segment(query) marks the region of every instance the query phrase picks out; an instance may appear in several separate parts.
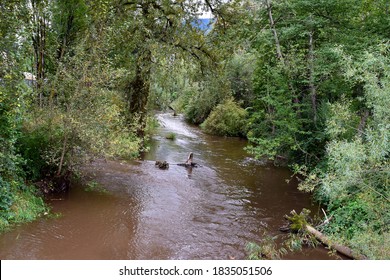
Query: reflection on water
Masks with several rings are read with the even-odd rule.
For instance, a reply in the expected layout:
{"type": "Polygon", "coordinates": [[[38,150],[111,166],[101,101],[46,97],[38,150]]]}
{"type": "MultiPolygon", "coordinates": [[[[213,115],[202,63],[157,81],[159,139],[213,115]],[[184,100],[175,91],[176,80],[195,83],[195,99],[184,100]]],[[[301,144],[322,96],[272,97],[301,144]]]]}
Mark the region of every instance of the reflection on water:
{"type": "MultiPolygon", "coordinates": [[[[30,224],[18,226],[13,230],[0,236],[0,259],[226,259],[230,258],[241,259],[245,258],[245,245],[251,241],[259,241],[264,231],[279,235],[278,229],[283,223],[283,216],[293,209],[299,210],[312,207],[308,196],[297,191],[295,184],[285,182],[291,175],[287,169],[261,165],[256,161],[250,159],[243,149],[246,145],[246,141],[236,138],[224,138],[205,135],[198,128],[187,125],[178,117],[163,114],[158,116],[161,126],[159,134],[154,138],[151,150],[142,161],[125,162],[121,161],[97,161],[85,170],[92,178],[106,189],[108,193],[85,192],[81,186],[75,186],[64,200],[50,201],[54,211],[62,213],[59,219],[42,219],[30,224]],[[176,165],[185,161],[189,152],[194,152],[194,160],[200,167],[189,169],[176,165]],[[171,164],[168,170],[161,170],[155,167],[154,160],[167,161],[171,164]],[[176,140],[169,140],[164,137],[171,132],[176,134],[176,140]]],[[[329,258],[323,249],[314,249],[302,254],[292,255],[288,258],[309,258],[316,259],[329,258]]]]}

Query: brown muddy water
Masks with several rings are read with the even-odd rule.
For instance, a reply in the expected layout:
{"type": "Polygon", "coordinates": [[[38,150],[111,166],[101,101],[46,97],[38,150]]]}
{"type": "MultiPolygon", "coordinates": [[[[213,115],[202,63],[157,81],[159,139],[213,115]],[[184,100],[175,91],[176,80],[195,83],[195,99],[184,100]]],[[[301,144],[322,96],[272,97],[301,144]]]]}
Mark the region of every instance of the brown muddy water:
{"type": "MultiPolygon", "coordinates": [[[[309,196],[298,191],[295,183],[286,184],[286,180],[292,176],[288,169],[271,166],[265,166],[251,159],[243,149],[247,143],[237,138],[225,138],[206,135],[197,128],[186,124],[180,117],[174,117],[169,114],[162,114],[157,116],[161,124],[158,135],[154,137],[152,147],[142,161],[98,161],[86,167],[84,172],[108,192],[85,191],[83,186],[73,186],[70,192],[59,200],[49,201],[53,211],[62,215],[58,218],[43,218],[32,223],[18,226],[10,231],[0,235],[0,259],[206,259],[246,259],[245,245],[249,242],[260,242],[264,232],[274,235],[283,235],[277,230],[284,222],[283,216],[293,209],[299,211],[303,208],[308,208],[317,213],[319,207],[313,206],[309,196]],[[184,162],[190,152],[194,152],[194,161],[201,166],[190,170],[173,164],[184,162]],[[155,160],[167,160],[170,164],[169,170],[161,170],[155,167],[155,160]],[[164,137],[171,132],[175,133],[176,140],[169,140],[164,137]]],[[[287,259],[329,259],[327,252],[322,247],[288,255],[287,259]]]]}

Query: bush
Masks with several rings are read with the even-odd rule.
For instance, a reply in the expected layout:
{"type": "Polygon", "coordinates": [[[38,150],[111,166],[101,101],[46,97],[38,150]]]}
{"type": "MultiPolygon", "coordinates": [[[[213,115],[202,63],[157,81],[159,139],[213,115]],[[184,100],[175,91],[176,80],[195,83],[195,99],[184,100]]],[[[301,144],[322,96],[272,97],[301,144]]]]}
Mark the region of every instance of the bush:
{"type": "Polygon", "coordinates": [[[23,183],[25,174],[21,167],[22,163],[26,161],[18,153],[18,149],[15,148],[15,144],[20,136],[22,105],[20,98],[15,98],[16,93],[19,97],[23,94],[16,88],[10,88],[0,87],[0,231],[5,230],[10,224],[20,222],[31,221],[44,211],[44,204],[41,198],[38,198],[34,193],[35,188],[30,188],[23,183]]]}
{"type": "MultiPolygon", "coordinates": [[[[60,137],[54,137],[54,130],[51,130],[45,125],[35,127],[23,130],[16,144],[17,150],[24,160],[22,166],[23,169],[27,178],[32,181],[37,180],[41,178],[47,174],[54,174],[57,167],[56,165],[50,163],[44,156],[49,154],[54,143],[60,143],[62,142],[60,137]]],[[[59,152],[60,148],[61,147],[57,147],[59,152]]]]}
{"type": "Polygon", "coordinates": [[[201,126],[207,133],[214,134],[222,136],[245,136],[246,132],[246,128],[247,112],[243,109],[231,98],[219,105],[211,112],[209,116],[201,126]]]}
{"type": "Polygon", "coordinates": [[[42,215],[46,211],[48,211],[47,207],[41,197],[37,195],[35,187],[25,187],[25,190],[21,191],[15,191],[15,201],[12,207],[12,212],[13,217],[9,220],[14,223],[22,223],[29,222],[33,221],[42,215]]]}
{"type": "Polygon", "coordinates": [[[14,199],[13,195],[11,192],[10,186],[9,182],[3,180],[3,179],[0,175],[0,219],[7,219],[9,211],[14,199]]]}
{"type": "Polygon", "coordinates": [[[21,182],[13,179],[8,181],[0,176],[0,232],[6,229],[11,224],[27,222],[31,222],[41,215],[45,211],[47,211],[44,201],[36,193],[36,188],[27,186],[21,182]]]}

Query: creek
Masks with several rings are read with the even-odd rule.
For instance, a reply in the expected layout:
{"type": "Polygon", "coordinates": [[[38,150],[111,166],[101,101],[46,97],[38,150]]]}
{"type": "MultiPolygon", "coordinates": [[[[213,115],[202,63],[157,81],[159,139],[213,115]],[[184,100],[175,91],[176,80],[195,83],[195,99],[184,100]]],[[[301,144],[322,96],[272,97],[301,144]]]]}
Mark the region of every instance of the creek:
{"type": "MultiPolygon", "coordinates": [[[[186,259],[246,259],[245,245],[249,242],[259,242],[265,232],[271,235],[281,235],[278,229],[284,222],[283,216],[294,209],[298,212],[303,208],[308,208],[317,214],[318,206],[312,204],[309,195],[299,192],[295,180],[285,183],[292,175],[288,169],[263,164],[252,159],[244,150],[247,141],[237,138],[216,137],[204,134],[199,128],[186,124],[181,117],[174,117],[170,114],[159,114],[158,118],[161,125],[157,134],[152,140],[151,149],[141,161],[109,161],[99,160],[85,167],[84,172],[106,191],[85,191],[85,186],[75,185],[67,194],[48,201],[53,212],[61,214],[59,218],[42,218],[34,222],[17,226],[10,231],[0,235],[0,259],[186,259]],[[173,164],[184,162],[190,151],[194,153],[194,161],[201,166],[190,169],[173,164]],[[170,162],[170,167],[166,170],[158,169],[155,165],[156,160],[170,162]],[[165,139],[170,132],[175,134],[175,140],[165,139]]],[[[330,259],[325,249],[320,247],[286,255],[286,259],[330,259]]]]}

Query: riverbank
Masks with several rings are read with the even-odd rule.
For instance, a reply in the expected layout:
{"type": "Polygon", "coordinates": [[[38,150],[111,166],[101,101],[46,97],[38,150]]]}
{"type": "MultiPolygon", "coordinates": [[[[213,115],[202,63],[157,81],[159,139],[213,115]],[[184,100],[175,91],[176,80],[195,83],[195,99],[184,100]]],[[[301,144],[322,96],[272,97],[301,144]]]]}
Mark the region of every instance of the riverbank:
{"type": "Polygon", "coordinates": [[[26,187],[22,190],[16,190],[9,193],[10,196],[12,196],[12,203],[6,211],[3,206],[2,208],[0,218],[0,234],[7,231],[11,230],[17,225],[34,221],[45,215],[49,209],[41,196],[37,195],[37,190],[32,186],[26,187]]]}
{"type": "MultiPolygon", "coordinates": [[[[186,124],[181,118],[176,118],[168,114],[158,115],[161,125],[152,140],[150,150],[141,161],[98,161],[86,166],[83,172],[97,185],[106,191],[85,191],[85,186],[75,185],[62,200],[48,201],[55,214],[60,211],[61,217],[54,219],[39,219],[35,222],[19,226],[14,230],[0,236],[0,258],[5,259],[159,259],[244,259],[248,256],[245,247],[248,242],[260,242],[265,231],[273,235],[280,235],[279,228],[284,222],[283,215],[294,209],[311,208],[315,213],[316,207],[311,204],[310,196],[297,191],[295,183],[287,184],[285,180],[292,176],[288,169],[262,165],[250,158],[243,149],[247,143],[243,139],[219,137],[204,134],[197,127],[186,124]],[[155,160],[165,160],[171,163],[181,163],[187,156],[190,151],[194,153],[194,160],[201,166],[190,170],[173,164],[166,170],[161,170],[155,167],[155,160]],[[167,132],[175,132],[176,137],[174,141],[164,138],[167,132]]],[[[302,253],[290,254],[287,258],[308,259],[320,259],[329,258],[325,249],[306,249],[302,253]]]]}

